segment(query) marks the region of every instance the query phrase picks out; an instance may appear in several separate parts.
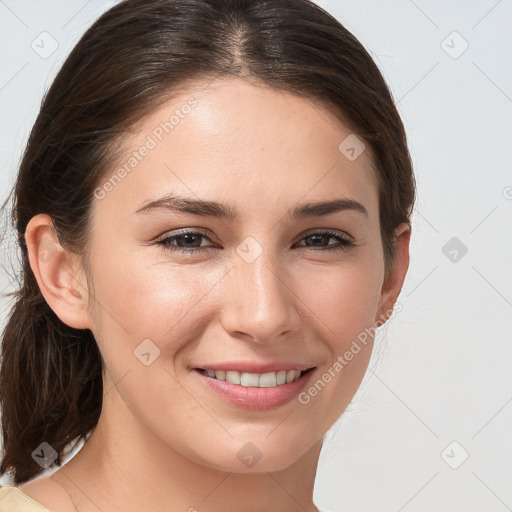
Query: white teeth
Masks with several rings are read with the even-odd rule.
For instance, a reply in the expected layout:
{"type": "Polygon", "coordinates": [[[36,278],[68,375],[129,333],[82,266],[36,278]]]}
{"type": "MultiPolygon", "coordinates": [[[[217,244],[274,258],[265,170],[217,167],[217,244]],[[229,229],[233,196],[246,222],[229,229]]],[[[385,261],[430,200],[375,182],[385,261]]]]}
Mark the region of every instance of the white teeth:
{"type": "Polygon", "coordinates": [[[246,386],[259,387],[259,376],[258,374],[248,373],[243,373],[242,372],[240,381],[241,385],[246,386]]]}
{"type": "Polygon", "coordinates": [[[301,371],[297,370],[283,370],[276,372],[269,372],[261,374],[233,371],[224,371],[220,370],[216,371],[210,370],[206,370],[206,374],[211,377],[231,383],[249,387],[273,387],[297,380],[301,376],[301,371]]]}
{"type": "Polygon", "coordinates": [[[295,370],[288,370],[286,376],[286,381],[287,383],[293,381],[295,378],[295,370]]]}
{"type": "Polygon", "coordinates": [[[241,377],[239,372],[235,371],[226,371],[225,374],[225,378],[226,382],[229,382],[235,384],[240,384],[241,380],[241,377]]]}
{"type": "Polygon", "coordinates": [[[270,372],[268,373],[262,374],[259,379],[259,387],[273,387],[277,385],[277,381],[276,374],[275,372],[270,372]]]}

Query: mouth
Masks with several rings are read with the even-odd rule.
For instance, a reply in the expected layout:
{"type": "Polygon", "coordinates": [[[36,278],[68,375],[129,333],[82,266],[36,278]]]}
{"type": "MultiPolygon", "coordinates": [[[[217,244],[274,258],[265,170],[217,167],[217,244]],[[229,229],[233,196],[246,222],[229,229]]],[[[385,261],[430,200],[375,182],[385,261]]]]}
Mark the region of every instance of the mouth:
{"type": "Polygon", "coordinates": [[[263,411],[281,407],[291,402],[303,389],[318,367],[310,367],[305,369],[297,369],[293,368],[263,373],[254,373],[232,370],[224,370],[204,368],[194,368],[192,372],[200,381],[216,398],[220,398],[223,402],[244,409],[263,411]]]}
{"type": "Polygon", "coordinates": [[[216,380],[224,381],[229,383],[246,387],[253,387],[266,388],[280,386],[298,380],[305,374],[315,369],[315,367],[311,367],[305,370],[289,369],[263,373],[254,373],[231,370],[216,370],[201,368],[194,369],[203,375],[216,380]]]}

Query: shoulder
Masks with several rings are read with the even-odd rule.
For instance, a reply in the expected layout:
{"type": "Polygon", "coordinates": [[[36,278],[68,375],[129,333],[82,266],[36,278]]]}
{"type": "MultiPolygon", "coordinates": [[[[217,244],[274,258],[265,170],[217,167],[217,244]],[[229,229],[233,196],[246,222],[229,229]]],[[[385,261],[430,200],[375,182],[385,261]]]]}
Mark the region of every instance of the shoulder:
{"type": "MultiPolygon", "coordinates": [[[[73,510],[75,509],[69,497],[62,487],[54,480],[49,477],[44,477],[22,484],[17,487],[0,487],[0,502],[3,506],[5,500],[6,504],[10,505],[9,512],[59,512],[73,510]]],[[[0,511],[4,509],[0,505],[0,511]]]]}
{"type": "Polygon", "coordinates": [[[23,492],[20,488],[12,486],[0,486],[0,510],[12,512],[51,512],[40,503],[37,502],[23,492]]]}

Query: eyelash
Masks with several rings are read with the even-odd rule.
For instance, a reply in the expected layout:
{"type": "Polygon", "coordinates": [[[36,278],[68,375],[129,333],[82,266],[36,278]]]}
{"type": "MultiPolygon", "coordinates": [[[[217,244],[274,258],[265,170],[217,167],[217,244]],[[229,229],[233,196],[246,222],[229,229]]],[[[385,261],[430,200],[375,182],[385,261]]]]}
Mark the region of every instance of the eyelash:
{"type": "MultiPolygon", "coordinates": [[[[190,255],[191,253],[195,253],[202,250],[207,250],[215,247],[200,247],[187,249],[172,244],[171,241],[175,239],[188,235],[198,235],[210,240],[206,234],[198,231],[186,231],[157,241],[156,244],[162,246],[167,250],[178,253],[190,255]]],[[[326,230],[310,233],[309,233],[303,237],[300,241],[312,236],[329,236],[329,238],[337,238],[341,245],[332,247],[314,248],[316,247],[302,246],[305,247],[310,248],[315,251],[346,251],[356,244],[352,241],[336,232],[326,230]]]]}

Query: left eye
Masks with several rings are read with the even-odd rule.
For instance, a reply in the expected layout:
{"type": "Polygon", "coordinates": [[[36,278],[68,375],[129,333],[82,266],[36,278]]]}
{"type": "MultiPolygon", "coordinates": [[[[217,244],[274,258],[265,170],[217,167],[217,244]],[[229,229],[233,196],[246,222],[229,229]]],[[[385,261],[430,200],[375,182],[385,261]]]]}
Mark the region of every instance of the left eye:
{"type": "Polygon", "coordinates": [[[317,247],[319,248],[315,250],[325,251],[328,250],[348,250],[351,246],[356,245],[349,238],[336,233],[328,231],[322,232],[317,232],[306,235],[302,240],[310,239],[314,241],[327,241],[331,239],[335,239],[338,240],[338,244],[336,244],[324,247],[320,247],[313,245],[312,248],[317,247]]]}
{"type": "MultiPolygon", "coordinates": [[[[200,232],[193,232],[191,231],[164,238],[156,243],[163,246],[169,250],[188,254],[203,250],[208,250],[214,248],[213,244],[205,246],[201,244],[201,239],[210,240],[208,236],[200,232]]],[[[351,246],[356,245],[349,238],[335,232],[325,231],[309,233],[300,240],[311,240],[314,244],[320,242],[327,242],[332,239],[338,240],[338,244],[329,244],[324,247],[317,245],[301,245],[301,247],[309,248],[316,251],[339,250],[348,250],[351,246]]]]}

